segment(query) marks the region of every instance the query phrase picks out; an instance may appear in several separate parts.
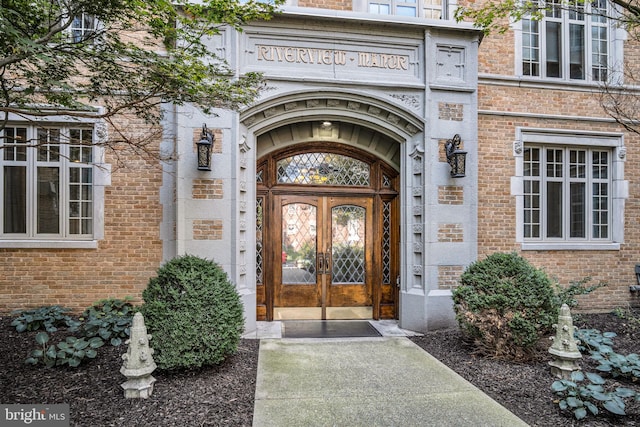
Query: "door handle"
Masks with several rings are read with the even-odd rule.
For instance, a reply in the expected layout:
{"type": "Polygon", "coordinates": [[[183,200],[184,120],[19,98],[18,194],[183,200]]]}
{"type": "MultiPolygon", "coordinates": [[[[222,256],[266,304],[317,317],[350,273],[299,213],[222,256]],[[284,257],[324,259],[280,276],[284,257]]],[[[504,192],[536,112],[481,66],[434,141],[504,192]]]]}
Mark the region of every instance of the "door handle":
{"type": "Polygon", "coordinates": [[[330,268],[331,258],[331,254],[328,250],[325,254],[324,259],[325,263],[324,272],[325,274],[329,274],[331,272],[330,268]]]}
{"type": "Polygon", "coordinates": [[[318,253],[317,268],[317,273],[319,274],[323,274],[325,273],[324,269],[325,267],[325,261],[324,254],[322,253],[318,253]]]}

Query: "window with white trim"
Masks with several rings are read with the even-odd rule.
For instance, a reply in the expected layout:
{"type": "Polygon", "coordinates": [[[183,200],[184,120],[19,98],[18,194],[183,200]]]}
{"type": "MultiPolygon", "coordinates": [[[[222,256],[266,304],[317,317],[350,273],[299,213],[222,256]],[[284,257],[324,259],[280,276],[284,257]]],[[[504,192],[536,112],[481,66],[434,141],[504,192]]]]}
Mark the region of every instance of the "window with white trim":
{"type": "Polygon", "coordinates": [[[368,12],[374,14],[403,16],[416,17],[420,17],[432,19],[442,19],[446,18],[446,14],[447,0],[368,0],[368,12]]]}
{"type": "Polygon", "coordinates": [[[611,150],[571,147],[526,145],[524,149],[524,212],[523,231],[525,240],[560,240],[611,241],[611,150]]]}
{"type": "Polygon", "coordinates": [[[518,132],[519,136],[514,146],[516,174],[512,179],[512,193],[516,198],[516,241],[521,243],[524,250],[617,250],[624,239],[624,211],[625,201],[628,197],[628,181],[623,179],[626,151],[621,134],[557,131],[522,128],[518,132]]]}
{"type": "Polygon", "coordinates": [[[542,20],[522,19],[521,44],[522,56],[520,66],[521,75],[525,76],[568,80],[591,81],[606,81],[610,67],[611,31],[609,21],[606,17],[609,12],[608,0],[596,0],[589,2],[576,2],[574,6],[569,8],[560,0],[551,0],[546,2],[540,1],[541,6],[548,6],[542,20]]]}
{"type": "Polygon", "coordinates": [[[75,44],[88,38],[92,37],[98,28],[98,20],[92,15],[83,12],[79,15],[75,16],[71,24],[70,29],[72,40],[75,44]]]}
{"type": "Polygon", "coordinates": [[[78,126],[40,126],[8,125],[0,134],[0,144],[3,148],[0,152],[0,187],[2,191],[0,215],[0,239],[7,240],[50,239],[89,240],[94,238],[94,173],[92,163],[94,159],[93,128],[78,126]]]}

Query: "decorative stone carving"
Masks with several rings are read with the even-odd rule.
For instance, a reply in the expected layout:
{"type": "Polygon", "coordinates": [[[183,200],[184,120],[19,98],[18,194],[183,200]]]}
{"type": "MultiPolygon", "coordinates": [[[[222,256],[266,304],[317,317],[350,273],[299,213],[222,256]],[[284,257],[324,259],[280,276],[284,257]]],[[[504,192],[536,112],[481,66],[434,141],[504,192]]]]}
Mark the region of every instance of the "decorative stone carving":
{"type": "Polygon", "coordinates": [[[244,154],[250,151],[251,147],[247,144],[246,139],[246,135],[243,134],[240,139],[239,142],[239,149],[242,154],[244,154]]]}
{"type": "Polygon", "coordinates": [[[409,134],[414,135],[417,133],[418,133],[419,129],[413,125],[409,123],[405,126],[405,129],[409,134]]]}
{"type": "Polygon", "coordinates": [[[626,158],[627,148],[623,146],[624,147],[619,147],[618,152],[618,157],[622,160],[626,158]]]}
{"type": "Polygon", "coordinates": [[[150,397],[153,391],[153,385],[156,380],[150,374],[157,368],[153,358],[154,349],[149,346],[149,340],[153,337],[147,333],[147,329],[144,323],[144,319],[141,313],[137,312],[133,318],[132,325],[130,331],[130,339],[127,340],[128,348],[127,353],[121,356],[124,362],[120,371],[128,380],[120,386],[124,389],[125,398],[146,398],[150,397]]]}
{"type": "Polygon", "coordinates": [[[413,95],[399,94],[392,94],[390,95],[393,99],[394,98],[403,102],[409,106],[414,109],[418,109],[420,107],[420,103],[419,98],[413,95]]]}
{"type": "Polygon", "coordinates": [[[350,110],[359,110],[360,108],[360,103],[358,102],[353,101],[349,101],[347,104],[347,108],[350,110]]]}
{"type": "Polygon", "coordinates": [[[518,155],[522,154],[523,152],[523,141],[519,140],[515,140],[513,143],[513,149],[515,154],[518,155]]]}
{"type": "Polygon", "coordinates": [[[274,107],[269,108],[264,111],[264,116],[268,118],[278,114],[278,108],[274,107]]]}
{"type": "Polygon", "coordinates": [[[379,108],[374,106],[370,106],[368,110],[368,113],[372,115],[380,115],[382,110],[379,108]]]}
{"type": "Polygon", "coordinates": [[[580,369],[576,362],[583,357],[577,347],[579,343],[574,336],[574,329],[573,322],[569,307],[564,303],[559,312],[558,324],[553,326],[556,330],[556,337],[551,337],[553,344],[548,351],[553,356],[553,360],[549,362],[552,374],[559,378],[570,379],[572,372],[580,369]]]}
{"type": "Polygon", "coordinates": [[[437,67],[436,76],[438,80],[443,80],[464,81],[465,55],[465,50],[463,47],[451,46],[445,46],[441,45],[437,47],[436,60],[436,65],[437,67]]]}

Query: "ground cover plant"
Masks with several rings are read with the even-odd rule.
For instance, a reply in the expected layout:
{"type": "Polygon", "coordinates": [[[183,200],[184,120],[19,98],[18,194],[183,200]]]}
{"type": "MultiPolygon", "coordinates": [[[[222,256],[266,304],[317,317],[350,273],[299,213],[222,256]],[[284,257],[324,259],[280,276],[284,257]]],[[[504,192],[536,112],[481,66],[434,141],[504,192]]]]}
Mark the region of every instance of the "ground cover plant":
{"type": "MultiPolygon", "coordinates": [[[[4,403],[71,403],[72,425],[82,426],[95,425],[108,426],[152,425],[173,426],[197,425],[214,426],[251,426],[252,420],[259,341],[240,339],[237,353],[226,358],[220,365],[184,371],[156,371],[153,375],[157,379],[152,397],[145,400],[126,400],[120,385],[127,379],[119,373],[122,364],[121,355],[127,351],[125,346],[114,347],[106,345],[100,349],[97,357],[73,369],[62,365],[54,368],[35,367],[24,364],[24,359],[33,348],[34,338],[38,331],[17,332],[11,324],[12,317],[7,315],[0,318],[0,342],[4,343],[0,356],[0,401],[4,403]]],[[[479,357],[457,329],[431,332],[412,340],[532,426],[627,426],[640,425],[640,408],[637,402],[627,401],[625,408],[626,416],[620,417],[603,411],[596,417],[590,415],[577,422],[572,412],[560,410],[559,398],[550,387],[555,380],[551,375],[545,350],[531,363],[519,363],[479,357]]],[[[626,355],[640,352],[640,332],[636,319],[640,319],[640,311],[624,309],[624,317],[610,313],[576,315],[574,321],[576,328],[613,332],[617,336],[611,338],[615,353],[626,355]]],[[[636,384],[621,377],[613,377],[596,369],[600,363],[584,354],[581,366],[585,372],[599,373],[613,387],[625,387],[638,391],[636,384]]],[[[66,334],[61,330],[51,334],[51,340],[58,340],[66,334]]]]}

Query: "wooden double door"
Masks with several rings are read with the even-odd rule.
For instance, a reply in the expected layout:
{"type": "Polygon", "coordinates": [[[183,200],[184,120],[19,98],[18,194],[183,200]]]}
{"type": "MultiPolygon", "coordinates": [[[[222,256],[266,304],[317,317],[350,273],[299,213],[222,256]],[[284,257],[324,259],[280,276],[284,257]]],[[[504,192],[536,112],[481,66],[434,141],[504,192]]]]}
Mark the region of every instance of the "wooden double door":
{"type": "Polygon", "coordinates": [[[398,172],[376,157],[352,147],[328,146],[324,143],[309,143],[277,151],[257,161],[256,239],[256,312],[258,320],[395,318],[397,312],[399,264],[399,224],[398,172]]]}
{"type": "Polygon", "coordinates": [[[373,282],[374,278],[372,261],[373,249],[373,197],[309,196],[283,195],[275,198],[280,229],[278,247],[282,248],[281,263],[274,276],[274,312],[276,318],[308,318],[331,319],[373,318],[373,282]]]}

